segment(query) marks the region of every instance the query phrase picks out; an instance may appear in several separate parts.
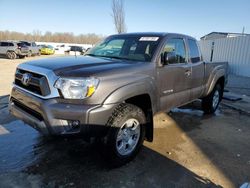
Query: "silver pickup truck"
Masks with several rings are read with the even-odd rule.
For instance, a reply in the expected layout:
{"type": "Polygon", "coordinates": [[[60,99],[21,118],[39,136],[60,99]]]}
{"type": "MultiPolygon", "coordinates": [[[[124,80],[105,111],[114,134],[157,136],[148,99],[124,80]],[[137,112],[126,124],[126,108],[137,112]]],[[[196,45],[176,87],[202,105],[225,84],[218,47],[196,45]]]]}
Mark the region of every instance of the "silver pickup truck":
{"type": "Polygon", "coordinates": [[[222,99],[224,86],[227,82],[227,63],[207,63],[203,61],[197,42],[194,38],[185,35],[169,33],[132,33],[110,36],[90,50],[83,57],[68,57],[38,60],[20,64],[17,68],[10,100],[10,112],[45,135],[80,135],[84,138],[98,137],[103,140],[107,153],[113,164],[121,165],[131,160],[138,152],[144,140],[153,141],[153,115],[161,111],[166,112],[173,108],[189,103],[197,99],[202,99],[202,107],[205,113],[214,113],[222,99]]]}

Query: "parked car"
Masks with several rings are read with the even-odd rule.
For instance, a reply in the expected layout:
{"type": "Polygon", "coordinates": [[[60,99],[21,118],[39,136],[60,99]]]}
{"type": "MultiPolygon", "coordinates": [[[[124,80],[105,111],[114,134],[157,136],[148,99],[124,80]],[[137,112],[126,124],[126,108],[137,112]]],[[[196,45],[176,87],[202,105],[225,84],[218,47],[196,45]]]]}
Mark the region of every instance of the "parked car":
{"type": "Polygon", "coordinates": [[[60,44],[62,45],[57,45],[55,49],[56,50],[60,51],[61,52],[69,51],[70,50],[70,46],[64,45],[66,44],[60,44]]]}
{"type": "Polygon", "coordinates": [[[16,59],[17,57],[21,58],[25,58],[25,57],[28,53],[29,48],[25,45],[23,43],[12,41],[0,41],[0,55],[5,55],[7,58],[12,59],[16,59]]]}
{"type": "Polygon", "coordinates": [[[27,47],[28,45],[29,51],[27,56],[29,57],[35,55],[40,55],[40,49],[36,44],[35,42],[21,41],[20,42],[26,45],[27,47]]]}
{"type": "Polygon", "coordinates": [[[111,36],[87,52],[86,56],[68,58],[68,57],[31,61],[18,65],[15,75],[15,79],[10,99],[10,111],[13,115],[22,120],[45,135],[80,135],[84,138],[100,137],[104,142],[107,158],[114,165],[119,166],[131,160],[135,157],[145,140],[153,142],[153,115],[159,112],[167,112],[171,109],[188,103],[198,99],[202,99],[202,108],[205,113],[214,113],[223,97],[223,91],[227,81],[227,63],[223,62],[211,63],[204,62],[196,40],[189,36],[179,34],[163,33],[131,33],[111,36]]]}
{"type": "Polygon", "coordinates": [[[48,45],[39,45],[40,51],[41,54],[44,55],[53,55],[55,52],[54,48],[52,47],[54,46],[48,45]]]}
{"type": "Polygon", "coordinates": [[[80,46],[70,46],[70,49],[65,51],[65,54],[70,55],[83,55],[86,50],[84,48],[80,46]]]}

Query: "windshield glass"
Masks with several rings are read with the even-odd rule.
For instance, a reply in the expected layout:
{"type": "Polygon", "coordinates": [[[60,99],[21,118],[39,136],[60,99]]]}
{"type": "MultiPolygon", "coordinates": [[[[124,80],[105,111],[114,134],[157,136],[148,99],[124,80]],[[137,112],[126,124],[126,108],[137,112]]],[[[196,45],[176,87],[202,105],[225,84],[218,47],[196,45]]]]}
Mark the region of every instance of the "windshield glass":
{"type": "Polygon", "coordinates": [[[124,35],[124,36],[120,35],[122,36],[109,37],[99,44],[98,44],[93,48],[86,53],[86,55],[93,56],[102,57],[113,58],[131,60],[140,61],[144,61],[149,62],[152,58],[158,44],[159,44],[160,38],[161,37],[149,36],[128,36],[124,35]]]}

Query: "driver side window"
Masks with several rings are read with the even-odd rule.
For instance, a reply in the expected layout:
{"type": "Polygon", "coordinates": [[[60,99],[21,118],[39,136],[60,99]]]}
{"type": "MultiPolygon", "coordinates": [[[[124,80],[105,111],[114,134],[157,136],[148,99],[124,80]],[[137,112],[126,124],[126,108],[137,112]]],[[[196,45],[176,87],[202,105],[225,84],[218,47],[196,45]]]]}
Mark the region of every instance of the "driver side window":
{"type": "Polygon", "coordinates": [[[168,39],[163,49],[162,53],[162,57],[165,52],[170,53],[174,53],[175,55],[175,60],[172,64],[182,63],[186,63],[187,61],[186,54],[186,50],[184,40],[179,38],[175,38],[171,39],[168,39]]]}

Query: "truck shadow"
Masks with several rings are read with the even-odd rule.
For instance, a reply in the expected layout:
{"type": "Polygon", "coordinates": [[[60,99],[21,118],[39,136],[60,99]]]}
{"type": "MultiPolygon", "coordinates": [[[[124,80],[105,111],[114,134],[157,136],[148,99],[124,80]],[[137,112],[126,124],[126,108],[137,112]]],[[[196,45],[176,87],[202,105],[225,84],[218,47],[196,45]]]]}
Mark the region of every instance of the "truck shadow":
{"type": "Polygon", "coordinates": [[[220,187],[207,179],[199,176],[172,160],[149,148],[144,145],[138,156],[131,162],[126,165],[119,168],[111,169],[101,153],[103,145],[99,143],[94,143],[90,144],[85,142],[80,139],[69,140],[65,139],[57,139],[49,140],[42,138],[40,138],[39,144],[35,146],[34,152],[38,154],[44,153],[38,162],[25,169],[26,172],[34,174],[42,174],[46,184],[61,185],[66,186],[74,184],[77,187],[123,187],[121,186],[130,187],[209,187],[220,187]]]}

